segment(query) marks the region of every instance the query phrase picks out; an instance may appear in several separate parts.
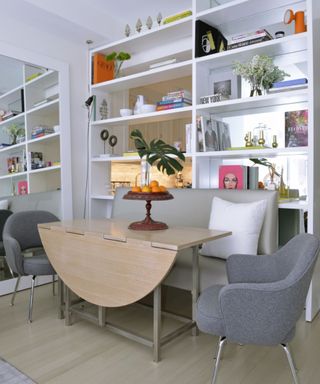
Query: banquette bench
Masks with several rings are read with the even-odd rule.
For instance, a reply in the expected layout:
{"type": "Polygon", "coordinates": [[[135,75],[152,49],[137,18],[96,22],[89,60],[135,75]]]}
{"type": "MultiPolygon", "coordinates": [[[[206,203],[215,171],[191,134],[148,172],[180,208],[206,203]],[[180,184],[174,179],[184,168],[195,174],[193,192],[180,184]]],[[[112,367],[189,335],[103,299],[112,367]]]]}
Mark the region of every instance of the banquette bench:
{"type": "MultiPolygon", "coordinates": [[[[193,189],[173,189],[169,192],[174,196],[174,200],[162,201],[158,202],[154,201],[152,203],[151,215],[154,220],[166,222],[170,226],[184,226],[208,228],[211,210],[212,200],[215,196],[234,203],[249,203],[261,200],[266,200],[267,204],[263,223],[258,243],[258,254],[272,254],[278,247],[278,193],[274,191],[255,190],[193,189]]],[[[192,277],[191,261],[192,257],[191,250],[187,250],[182,252],[178,253],[175,265],[165,279],[162,284],[191,291],[192,277]]],[[[202,256],[200,251],[199,263],[200,267],[200,291],[213,284],[222,284],[226,283],[225,260],[221,258],[202,256]]],[[[124,194],[128,192],[128,188],[117,188],[115,196],[112,211],[112,218],[127,219],[134,221],[143,219],[145,214],[145,201],[129,200],[123,200],[124,194]]],[[[241,217],[236,217],[233,219],[241,221],[241,217]]]]}

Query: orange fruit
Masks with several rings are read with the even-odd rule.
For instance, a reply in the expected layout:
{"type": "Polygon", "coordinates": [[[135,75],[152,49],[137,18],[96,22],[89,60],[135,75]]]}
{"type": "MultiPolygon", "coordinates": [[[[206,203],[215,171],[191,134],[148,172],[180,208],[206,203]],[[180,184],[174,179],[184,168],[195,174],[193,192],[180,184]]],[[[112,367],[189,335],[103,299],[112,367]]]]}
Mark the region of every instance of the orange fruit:
{"type": "Polygon", "coordinates": [[[146,193],[150,193],[151,192],[151,188],[150,187],[146,185],[147,186],[143,186],[141,190],[142,192],[146,193]]]}
{"type": "Polygon", "coordinates": [[[152,193],[161,192],[160,187],[158,186],[153,186],[151,189],[152,193]]]}
{"type": "Polygon", "coordinates": [[[160,185],[159,188],[160,192],[167,192],[167,188],[164,186],[160,185]]]}
{"type": "Polygon", "coordinates": [[[141,188],[138,186],[133,186],[131,189],[131,191],[137,193],[141,192],[141,188]]]}
{"type": "Polygon", "coordinates": [[[149,187],[153,188],[154,187],[158,187],[159,186],[159,182],[155,180],[153,180],[149,183],[149,187]]]}

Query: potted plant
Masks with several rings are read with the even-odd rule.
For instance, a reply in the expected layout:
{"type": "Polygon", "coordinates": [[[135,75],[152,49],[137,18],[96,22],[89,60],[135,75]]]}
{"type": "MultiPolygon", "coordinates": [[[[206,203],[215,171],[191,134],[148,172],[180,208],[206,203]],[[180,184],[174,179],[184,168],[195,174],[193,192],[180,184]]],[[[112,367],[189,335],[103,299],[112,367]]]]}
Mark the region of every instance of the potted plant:
{"type": "Polygon", "coordinates": [[[242,63],[237,60],[233,65],[233,69],[234,73],[241,76],[250,83],[251,88],[250,97],[257,95],[262,95],[262,90],[271,88],[273,83],[284,80],[285,76],[291,76],[282,70],[280,70],[278,66],[274,65],[272,58],[266,55],[254,55],[250,61],[246,63],[242,63]]]}
{"type": "Polygon", "coordinates": [[[118,78],[120,75],[120,70],[122,66],[124,61],[128,60],[132,57],[131,56],[129,53],[125,52],[122,51],[118,53],[114,51],[111,54],[107,55],[106,56],[106,60],[110,61],[114,61],[114,78],[118,78]]]}
{"type": "Polygon", "coordinates": [[[25,135],[25,128],[16,124],[12,124],[7,127],[7,132],[9,136],[10,136],[12,140],[11,145],[13,145],[17,144],[17,138],[20,137],[24,137],[25,135]]]}
{"type": "Polygon", "coordinates": [[[175,156],[182,161],[185,161],[185,157],[181,151],[159,139],[155,139],[151,140],[149,144],[145,141],[141,132],[137,128],[131,132],[130,137],[134,142],[136,148],[141,159],[142,173],[145,176],[141,178],[144,185],[149,184],[149,166],[156,164],[158,170],[163,173],[165,172],[168,175],[172,175],[176,172],[182,172],[183,166],[175,157],[175,156]]]}

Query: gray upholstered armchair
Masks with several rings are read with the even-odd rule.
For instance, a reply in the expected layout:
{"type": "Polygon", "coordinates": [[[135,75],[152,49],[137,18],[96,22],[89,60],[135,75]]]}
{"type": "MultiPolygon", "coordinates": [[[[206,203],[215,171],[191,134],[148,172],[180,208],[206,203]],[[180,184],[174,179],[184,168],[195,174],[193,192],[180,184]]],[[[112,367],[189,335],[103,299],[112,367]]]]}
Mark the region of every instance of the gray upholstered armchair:
{"type": "Polygon", "coordinates": [[[303,310],[315,263],[318,255],[319,241],[315,236],[308,234],[302,234],[294,237],[286,245],[270,256],[234,255],[230,256],[227,261],[227,271],[229,284],[212,286],[203,291],[198,300],[197,317],[197,323],[200,330],[207,333],[220,336],[217,357],[213,373],[212,383],[216,382],[218,368],[223,346],[227,340],[241,344],[276,345],[280,344],[285,350],[295,384],[299,383],[292,358],[287,344],[294,336],[296,323],[303,310]]]}
{"type": "Polygon", "coordinates": [[[4,268],[3,263],[4,259],[5,251],[3,243],[3,231],[5,223],[8,218],[12,213],[11,210],[4,209],[0,209],[0,259],[1,257],[0,264],[0,269],[4,268]]]}
{"type": "Polygon", "coordinates": [[[40,223],[59,221],[57,217],[51,213],[46,211],[26,211],[14,213],[10,216],[6,222],[3,232],[3,241],[6,254],[6,259],[8,264],[12,271],[18,275],[14,293],[10,304],[14,305],[14,300],[18,287],[21,276],[32,275],[32,280],[29,305],[29,322],[32,322],[32,316],[34,289],[36,276],[43,275],[54,275],[55,272],[48,259],[43,249],[37,226],[40,223]],[[34,254],[30,257],[25,257],[24,253],[29,250],[34,254]]]}

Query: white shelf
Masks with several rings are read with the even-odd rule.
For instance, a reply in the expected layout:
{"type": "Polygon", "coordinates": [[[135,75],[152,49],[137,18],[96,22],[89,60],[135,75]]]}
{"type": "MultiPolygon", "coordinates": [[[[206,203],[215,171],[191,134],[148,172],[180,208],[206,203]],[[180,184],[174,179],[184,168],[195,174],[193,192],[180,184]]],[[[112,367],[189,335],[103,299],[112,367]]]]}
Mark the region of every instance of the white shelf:
{"type": "Polygon", "coordinates": [[[142,72],[123,77],[108,81],[96,84],[92,86],[92,91],[97,90],[107,92],[114,92],[146,85],[159,82],[171,80],[178,78],[187,76],[191,76],[192,72],[192,60],[186,60],[188,61],[181,62],[152,69],[142,72]]]}
{"type": "Polygon", "coordinates": [[[30,109],[26,112],[28,116],[29,115],[33,113],[41,114],[46,115],[48,109],[57,110],[58,110],[59,106],[59,98],[56,99],[51,101],[50,101],[33,108],[30,109]]]}
{"type": "Polygon", "coordinates": [[[27,174],[27,172],[21,172],[17,173],[13,173],[1,176],[0,175],[0,180],[10,179],[14,178],[18,178],[22,176],[26,176],[27,174]]]}
{"type": "Polygon", "coordinates": [[[303,89],[295,90],[284,92],[274,93],[260,96],[229,100],[214,103],[204,104],[198,104],[196,108],[200,113],[200,111],[218,114],[223,113],[224,116],[243,115],[247,115],[251,113],[257,113],[259,108],[275,107],[298,103],[308,102],[309,96],[308,87],[303,89]]]}
{"type": "Polygon", "coordinates": [[[60,132],[56,132],[58,133],[48,134],[47,135],[37,138],[28,140],[28,144],[39,143],[37,142],[51,141],[51,140],[59,137],[60,136],[60,132]]]}
{"type": "Polygon", "coordinates": [[[6,147],[0,149],[0,154],[6,152],[13,151],[11,150],[15,151],[17,149],[21,149],[19,148],[25,147],[25,142],[21,142],[23,143],[20,143],[6,147]]]}
{"type": "Polygon", "coordinates": [[[24,120],[25,113],[23,112],[17,115],[7,119],[0,122],[0,127],[6,126],[7,125],[11,125],[13,123],[17,123],[18,125],[18,121],[17,120],[21,119],[23,124],[24,120]]]}
{"type": "Polygon", "coordinates": [[[112,118],[105,120],[96,121],[91,123],[92,126],[111,125],[122,125],[126,123],[131,126],[136,125],[161,121],[165,121],[186,118],[191,118],[192,106],[187,107],[179,108],[143,114],[133,115],[125,117],[120,117],[112,118]]]}
{"type": "Polygon", "coordinates": [[[30,169],[29,174],[35,174],[40,173],[51,172],[56,170],[60,170],[61,169],[61,165],[57,165],[59,166],[53,166],[37,169],[31,170],[30,169]]]}
{"type": "Polygon", "coordinates": [[[112,195],[91,195],[90,197],[91,199],[104,200],[113,200],[114,198],[114,196],[112,195]]]}
{"type": "Polygon", "coordinates": [[[48,81],[45,79],[52,78],[51,74],[55,73],[54,71],[50,70],[48,70],[41,75],[29,81],[26,81],[25,84],[26,87],[36,85],[34,84],[40,83],[44,81],[48,81]]]}
{"type": "Polygon", "coordinates": [[[308,202],[303,200],[298,200],[294,201],[282,202],[280,200],[279,204],[279,208],[286,209],[296,209],[300,210],[307,211],[309,206],[308,202]]]}
{"type": "Polygon", "coordinates": [[[8,99],[7,104],[9,100],[9,104],[11,99],[12,101],[17,100],[16,97],[17,92],[19,94],[23,88],[23,85],[21,85],[1,95],[0,96],[0,105],[6,99],[8,99]]]}
{"type": "Polygon", "coordinates": [[[272,57],[280,55],[284,55],[292,53],[301,52],[306,55],[307,49],[307,33],[300,33],[293,35],[287,36],[283,38],[271,40],[255,44],[210,55],[201,57],[196,59],[197,66],[200,66],[201,69],[214,70],[231,65],[233,61],[247,61],[252,58],[253,55],[262,54],[267,55],[272,57]]]}
{"type": "Polygon", "coordinates": [[[265,157],[288,156],[295,156],[308,155],[308,147],[292,147],[290,148],[274,148],[254,149],[232,150],[225,151],[205,152],[198,152],[193,154],[194,157],[201,157],[222,158],[248,158],[252,157],[257,158],[265,157]]]}

